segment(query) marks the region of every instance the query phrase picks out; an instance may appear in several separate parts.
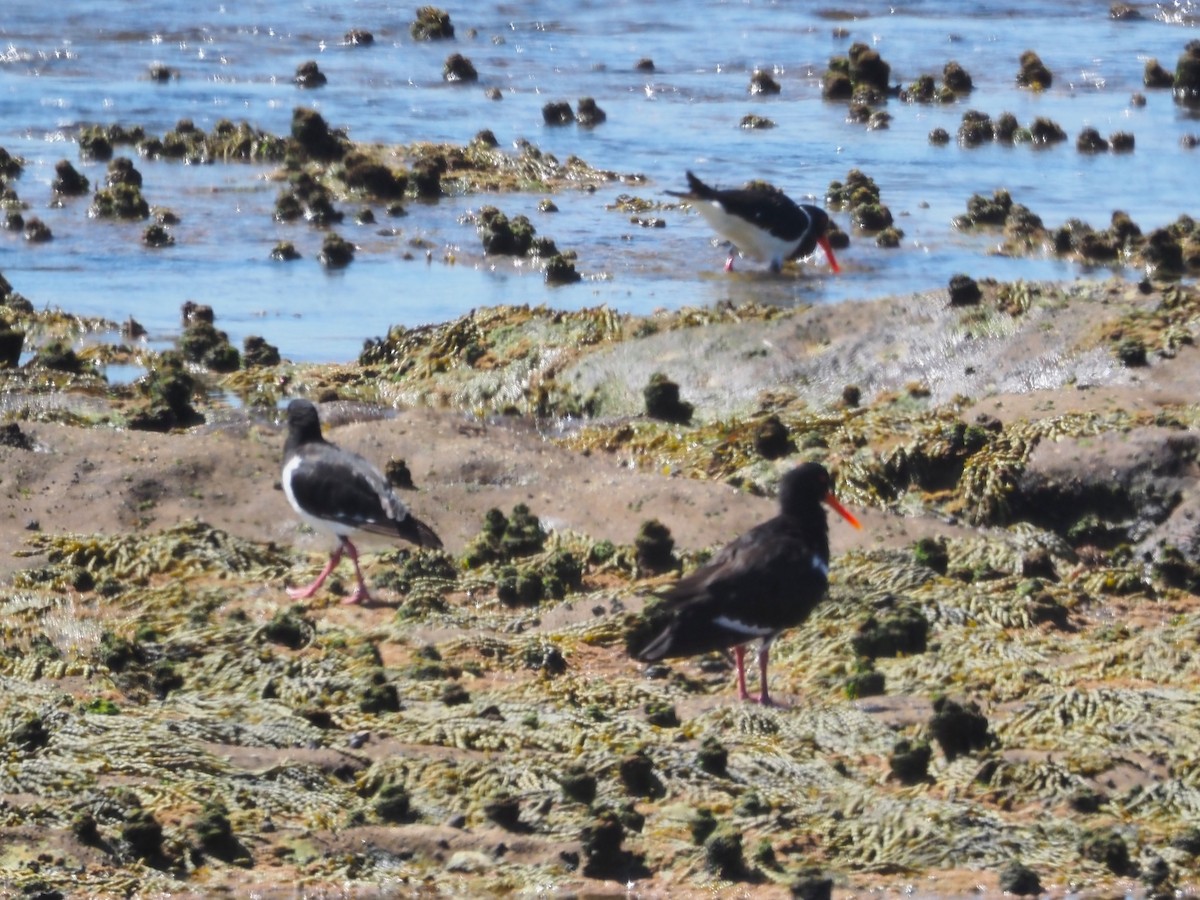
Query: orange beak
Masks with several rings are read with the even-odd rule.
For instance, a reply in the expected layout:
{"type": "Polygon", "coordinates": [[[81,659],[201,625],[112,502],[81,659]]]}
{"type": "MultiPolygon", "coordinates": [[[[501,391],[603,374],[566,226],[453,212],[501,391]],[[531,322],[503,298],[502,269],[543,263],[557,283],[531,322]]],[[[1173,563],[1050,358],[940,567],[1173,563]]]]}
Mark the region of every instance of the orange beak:
{"type": "Polygon", "coordinates": [[[831,245],[827,237],[822,236],[818,238],[818,244],[823,250],[834,273],[840,273],[840,268],[837,262],[831,245]]]}
{"type": "Polygon", "coordinates": [[[830,493],[822,500],[838,513],[854,527],[861,530],[862,526],[860,522],[830,493]]]}

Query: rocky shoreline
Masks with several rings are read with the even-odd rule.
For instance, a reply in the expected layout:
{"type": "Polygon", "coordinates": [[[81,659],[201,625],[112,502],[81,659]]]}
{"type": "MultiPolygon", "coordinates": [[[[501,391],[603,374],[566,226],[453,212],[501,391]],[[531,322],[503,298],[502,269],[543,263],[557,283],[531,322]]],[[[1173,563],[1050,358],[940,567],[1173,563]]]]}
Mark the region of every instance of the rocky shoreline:
{"type": "Polygon", "coordinates": [[[61,350],[3,370],[3,526],[4,750],[1,885],[20,896],[210,896],[253,888],[262,896],[458,894],[856,896],[871,892],[1158,896],[1195,890],[1200,873],[1200,772],[1191,752],[1200,740],[1196,423],[1200,292],[1190,285],[1114,280],[1068,284],[985,283],[969,301],[946,292],[793,310],[750,307],[629,316],[598,310],[488,309],[423,329],[395,329],[346,366],[257,365],[222,374],[182,364],[129,386],[109,386],[87,350],[61,361],[91,322],[8,307],[5,320],[61,350]],[[865,530],[833,527],[834,587],[811,621],[776,644],[774,683],[789,706],[764,710],[732,699],[729,662],[716,657],[645,669],[629,660],[624,644],[647,594],[771,511],[779,472],[805,458],[826,463],[865,530]],[[444,553],[371,546],[365,571],[383,604],[361,610],[337,603],[346,580],[304,605],[291,605],[282,588],[306,579],[328,549],[293,518],[279,490],[279,400],[300,394],[320,401],[330,437],[413,481],[407,500],[447,541],[444,553]]]}

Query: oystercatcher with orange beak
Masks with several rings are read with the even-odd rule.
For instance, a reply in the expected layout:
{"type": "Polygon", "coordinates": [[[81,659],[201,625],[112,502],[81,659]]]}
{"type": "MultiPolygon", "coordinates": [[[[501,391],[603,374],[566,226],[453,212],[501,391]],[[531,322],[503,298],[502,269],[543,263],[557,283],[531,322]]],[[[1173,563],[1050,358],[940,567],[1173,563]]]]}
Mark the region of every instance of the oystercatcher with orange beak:
{"type": "Polygon", "coordinates": [[[732,272],[735,253],[761,261],[767,261],[771,271],[778,272],[786,260],[807,258],[819,246],[824,252],[834,273],[841,271],[827,235],[831,220],[825,210],[814,205],[795,203],[780,190],[763,182],[754,182],[738,189],[714,189],[688,171],[686,175],[689,187],[688,192],[666,191],[672,195],[686,199],[719,235],[734,245],[724,269],[732,272]]]}
{"type": "Polygon", "coordinates": [[[733,647],[739,698],[748,699],[744,661],[746,645],[757,640],[760,681],[759,703],[771,705],[767,675],[770,646],[783,631],[802,624],[827,592],[830,548],[824,502],[857,529],[862,525],[833,497],[829,472],[817,463],[804,463],[787,472],[779,487],[780,514],[739,536],[701,568],[683,578],[661,595],[664,604],[650,611],[654,621],[665,616],[666,622],[658,633],[634,653],[639,661],[650,662],[666,658],[687,657],[733,647]]]}

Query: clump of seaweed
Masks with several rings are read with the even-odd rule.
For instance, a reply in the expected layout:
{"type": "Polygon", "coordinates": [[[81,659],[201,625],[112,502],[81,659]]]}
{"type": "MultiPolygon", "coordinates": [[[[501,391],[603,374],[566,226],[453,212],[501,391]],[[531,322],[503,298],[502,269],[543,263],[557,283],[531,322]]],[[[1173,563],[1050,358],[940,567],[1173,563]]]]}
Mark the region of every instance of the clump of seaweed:
{"type": "Polygon", "coordinates": [[[1184,53],[1178,58],[1172,82],[1174,98],[1177,102],[1190,105],[1194,105],[1200,101],[1200,41],[1194,39],[1186,45],[1184,53]]]}
{"type": "Polygon", "coordinates": [[[170,351],[160,354],[147,373],[134,384],[145,403],[143,407],[129,415],[129,427],[136,429],[154,431],[168,431],[174,428],[191,426],[204,421],[204,417],[193,407],[193,400],[200,388],[199,383],[187,369],[184,358],[180,353],[170,351]]]}
{"type": "Polygon", "coordinates": [[[845,57],[834,57],[830,59],[829,66],[823,76],[822,96],[829,100],[851,100],[855,102],[874,104],[884,101],[891,91],[889,83],[890,65],[882,59],[878,51],[861,42],[852,45],[845,57]]]}
{"type": "Polygon", "coordinates": [[[93,218],[131,220],[148,218],[150,214],[149,204],[142,195],[140,187],[133,184],[119,182],[99,190],[95,193],[89,213],[93,218]]]}
{"type": "Polygon", "coordinates": [[[679,385],[671,380],[665,373],[657,372],[651,375],[649,382],[643,390],[643,395],[645,402],[646,414],[652,418],[672,423],[683,424],[690,423],[694,409],[692,404],[681,400],[679,385]]]}
{"type": "Polygon", "coordinates": [[[318,259],[325,268],[334,269],[346,268],[353,260],[355,255],[355,245],[335,233],[329,232],[323,240],[322,248],[318,255],[318,259]]]}
{"type": "Polygon", "coordinates": [[[913,82],[899,91],[899,98],[908,102],[929,103],[935,102],[942,103],[955,102],[960,95],[969,94],[973,89],[973,81],[969,73],[956,61],[951,60],[944,65],[942,72],[942,83],[938,85],[934,76],[926,74],[921,75],[913,82]]]}
{"type": "Polygon", "coordinates": [[[527,505],[522,503],[515,506],[509,517],[495,507],[486,512],[481,534],[465,549],[463,556],[464,563],[469,569],[486,563],[526,556],[540,552],[545,544],[545,536],[537,516],[533,514],[527,505]]]}
{"type": "Polygon", "coordinates": [[[90,185],[88,179],[76,170],[69,160],[60,160],[55,166],[55,177],[52,183],[52,189],[55,194],[62,196],[79,196],[88,192],[90,185]]]}
{"type": "Polygon", "coordinates": [[[443,67],[443,80],[452,83],[475,83],[479,77],[476,68],[469,58],[459,53],[453,53],[445,61],[443,67]]]}
{"type": "Polygon", "coordinates": [[[988,729],[988,721],[974,701],[964,705],[945,697],[938,697],[933,704],[934,714],[929,723],[930,734],[937,741],[948,761],[952,761],[961,755],[985,748],[994,740],[988,729]]]}
{"type": "Polygon", "coordinates": [[[305,89],[311,89],[325,86],[328,80],[326,75],[320,70],[318,63],[314,60],[308,60],[298,65],[292,82],[298,87],[305,89]]]}
{"type": "Polygon", "coordinates": [[[878,618],[871,616],[859,628],[852,641],[853,648],[857,654],[872,660],[879,658],[922,653],[926,650],[929,627],[929,622],[919,610],[909,607],[902,607],[878,618]]]}
{"type": "Polygon", "coordinates": [[[1020,56],[1020,67],[1016,80],[1018,85],[1036,90],[1046,90],[1052,85],[1053,79],[1052,74],[1042,61],[1038,54],[1031,50],[1027,50],[1020,56]]]}
{"type": "Polygon", "coordinates": [[[826,194],[827,201],[832,208],[849,211],[855,225],[862,231],[868,233],[876,233],[893,226],[893,218],[889,208],[882,203],[878,185],[868,176],[860,170],[851,168],[844,182],[831,181],[826,194]]]}
{"type": "Polygon", "coordinates": [[[240,354],[230,343],[227,333],[216,328],[212,321],[204,319],[194,319],[187,322],[185,329],[178,340],[179,349],[186,360],[199,363],[209,370],[216,372],[229,372],[237,370],[241,364],[240,354]]]}
{"type": "Polygon", "coordinates": [[[443,10],[433,6],[422,6],[417,9],[416,17],[410,26],[410,33],[414,40],[422,41],[427,40],[441,40],[454,38],[455,30],[449,14],[443,10]]]}

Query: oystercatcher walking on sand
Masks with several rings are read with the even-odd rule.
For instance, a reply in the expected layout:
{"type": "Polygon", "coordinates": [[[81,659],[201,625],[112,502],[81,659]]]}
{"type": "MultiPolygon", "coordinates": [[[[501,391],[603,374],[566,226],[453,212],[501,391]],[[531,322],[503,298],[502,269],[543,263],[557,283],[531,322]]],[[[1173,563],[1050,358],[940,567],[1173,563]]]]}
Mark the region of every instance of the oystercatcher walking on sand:
{"type": "Polygon", "coordinates": [[[739,698],[748,700],[744,664],[745,644],[759,640],[760,691],[757,702],[771,704],[767,676],[769,646],[784,630],[803,623],[826,592],[829,567],[828,527],[822,501],[859,529],[859,521],[832,496],[830,474],[818,463],[805,463],[786,473],[779,487],[780,514],[748,531],[723,548],[709,563],[675,583],[662,597],[664,604],[650,614],[655,618],[665,614],[667,622],[659,633],[635,653],[644,663],[670,657],[687,657],[733,646],[739,698]]]}
{"type": "Polygon", "coordinates": [[[666,191],[671,195],[685,198],[719,235],[734,245],[724,269],[731,272],[736,253],[769,263],[770,271],[778,272],[786,260],[808,257],[819,245],[824,252],[834,273],[841,272],[827,235],[830,222],[828,214],[821,208],[810,204],[797,204],[778,189],[763,182],[753,182],[741,188],[721,190],[712,188],[689,171],[686,175],[689,187],[688,192],[666,191]]]}
{"type": "Polygon", "coordinates": [[[437,548],[442,546],[441,540],[431,528],[411,514],[394,492],[381,472],[363,457],[340,448],[323,438],[317,408],[309,400],[295,399],[287,407],[288,434],[284,451],[282,486],[289,502],[303,520],[316,529],[333,534],[339,540],[327,563],[314,582],[305,588],[289,589],[288,594],[295,599],[307,599],[317,591],[345,554],[349,556],[354,566],[357,583],[355,591],[342,602],[352,604],[371,600],[358,561],[358,552],[349,537],[353,532],[362,531],[401,538],[422,547],[437,548]]]}

